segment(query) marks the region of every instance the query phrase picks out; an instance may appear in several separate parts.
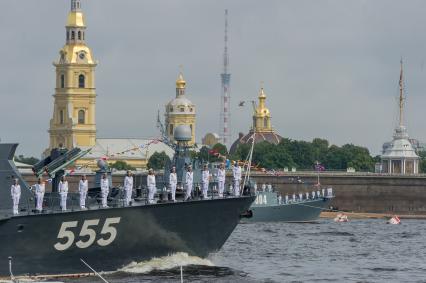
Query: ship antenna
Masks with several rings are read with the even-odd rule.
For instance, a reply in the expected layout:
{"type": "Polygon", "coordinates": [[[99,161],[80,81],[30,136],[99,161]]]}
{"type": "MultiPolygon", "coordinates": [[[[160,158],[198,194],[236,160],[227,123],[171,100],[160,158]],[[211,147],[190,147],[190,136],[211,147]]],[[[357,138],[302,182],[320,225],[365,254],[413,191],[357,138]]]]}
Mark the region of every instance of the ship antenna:
{"type": "Polygon", "coordinates": [[[87,263],[82,259],[80,259],[82,263],[83,263],[91,270],[96,274],[94,275],[97,275],[103,282],[108,283],[110,283],[104,278],[95,270],[87,263]]]}
{"type": "Polygon", "coordinates": [[[10,256],[8,257],[9,265],[9,269],[10,277],[12,282],[15,282],[15,278],[12,271],[12,257],[10,256]]]}

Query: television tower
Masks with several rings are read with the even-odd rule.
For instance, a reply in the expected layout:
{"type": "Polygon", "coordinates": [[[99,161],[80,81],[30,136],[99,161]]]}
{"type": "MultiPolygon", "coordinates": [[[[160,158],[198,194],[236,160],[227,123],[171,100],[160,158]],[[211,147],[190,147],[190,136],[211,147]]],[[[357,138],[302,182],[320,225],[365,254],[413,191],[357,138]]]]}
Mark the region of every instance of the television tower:
{"type": "Polygon", "coordinates": [[[224,43],[223,66],[223,73],[219,76],[221,76],[221,101],[220,124],[220,135],[221,141],[224,145],[228,146],[230,141],[230,83],[231,74],[228,73],[229,64],[228,45],[227,47],[228,41],[228,10],[225,10],[225,28],[224,43]]]}

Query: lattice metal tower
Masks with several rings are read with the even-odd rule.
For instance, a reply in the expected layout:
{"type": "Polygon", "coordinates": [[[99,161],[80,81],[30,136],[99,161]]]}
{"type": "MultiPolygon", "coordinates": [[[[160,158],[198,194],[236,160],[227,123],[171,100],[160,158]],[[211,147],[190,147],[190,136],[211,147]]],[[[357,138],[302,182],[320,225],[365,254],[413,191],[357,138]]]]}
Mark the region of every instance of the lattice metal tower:
{"type": "Polygon", "coordinates": [[[221,101],[220,124],[220,137],[223,144],[228,146],[230,142],[230,136],[231,138],[230,131],[230,82],[231,74],[228,73],[229,64],[228,45],[228,10],[225,10],[225,31],[224,40],[225,46],[224,44],[223,65],[223,73],[219,76],[221,76],[221,101]]]}

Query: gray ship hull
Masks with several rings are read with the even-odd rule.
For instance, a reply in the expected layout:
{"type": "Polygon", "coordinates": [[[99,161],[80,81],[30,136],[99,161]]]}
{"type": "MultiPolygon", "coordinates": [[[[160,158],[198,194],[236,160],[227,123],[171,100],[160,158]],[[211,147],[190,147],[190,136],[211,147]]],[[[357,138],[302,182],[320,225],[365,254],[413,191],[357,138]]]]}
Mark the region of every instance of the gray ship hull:
{"type": "Polygon", "coordinates": [[[177,252],[186,252],[191,255],[203,257],[221,248],[240,220],[240,215],[248,210],[255,197],[246,197],[219,199],[204,201],[193,201],[84,211],[17,216],[0,220],[0,276],[9,275],[8,264],[8,257],[13,256],[13,271],[15,275],[36,274],[64,274],[86,272],[90,271],[79,261],[83,259],[98,271],[114,271],[130,263],[168,255],[177,252]]]}
{"type": "Polygon", "coordinates": [[[321,212],[328,207],[331,201],[331,198],[319,198],[312,200],[305,200],[305,201],[279,205],[259,206],[254,205],[250,208],[253,214],[252,218],[243,219],[242,222],[268,222],[272,221],[291,222],[310,222],[314,221],[318,219],[321,212]]]}

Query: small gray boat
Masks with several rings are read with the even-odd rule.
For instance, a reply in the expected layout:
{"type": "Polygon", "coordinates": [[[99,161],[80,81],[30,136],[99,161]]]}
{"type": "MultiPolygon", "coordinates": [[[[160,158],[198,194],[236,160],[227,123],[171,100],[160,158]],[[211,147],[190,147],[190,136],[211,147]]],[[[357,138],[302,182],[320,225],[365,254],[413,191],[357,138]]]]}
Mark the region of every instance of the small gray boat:
{"type": "Polygon", "coordinates": [[[333,197],[332,189],[327,187],[327,190],[318,191],[303,195],[301,193],[296,199],[296,194],[290,199],[286,196],[284,200],[280,197],[278,193],[272,190],[256,192],[256,199],[250,208],[253,214],[252,218],[246,218],[241,221],[244,222],[268,222],[272,221],[293,222],[312,222],[318,219],[321,212],[327,209],[333,197]]]}

